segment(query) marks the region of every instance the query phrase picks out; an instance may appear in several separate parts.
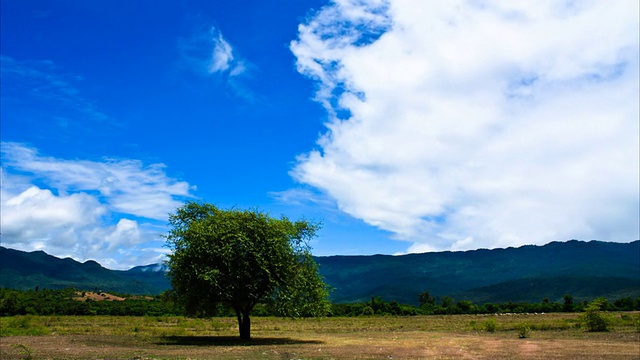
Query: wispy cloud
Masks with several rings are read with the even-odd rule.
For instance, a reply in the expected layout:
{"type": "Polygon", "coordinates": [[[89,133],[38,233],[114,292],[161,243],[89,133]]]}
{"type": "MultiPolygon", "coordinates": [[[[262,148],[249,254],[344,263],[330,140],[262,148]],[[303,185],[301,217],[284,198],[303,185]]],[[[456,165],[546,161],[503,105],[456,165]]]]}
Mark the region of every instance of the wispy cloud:
{"type": "MultiPolygon", "coordinates": [[[[81,77],[66,73],[52,62],[44,60],[19,60],[6,56],[0,56],[0,74],[2,78],[1,87],[1,98],[4,106],[21,106],[28,109],[41,112],[40,122],[56,126],[60,129],[75,130],[85,130],[95,125],[120,126],[118,122],[98,109],[94,103],[82,95],[77,85],[82,82],[81,77]]],[[[23,122],[29,119],[22,119],[23,122]]],[[[37,131],[38,127],[33,128],[37,131]]]]}
{"type": "Polygon", "coordinates": [[[212,28],[212,37],[213,49],[210,62],[208,68],[208,73],[226,72],[228,69],[230,74],[236,74],[235,67],[232,69],[232,64],[234,61],[233,51],[229,43],[225,40],[220,32],[215,32],[212,28]]]}
{"type": "Polygon", "coordinates": [[[341,210],[374,226],[393,232],[397,239],[413,242],[408,251],[477,248],[539,243],[570,238],[628,240],[639,238],[638,109],[638,3],[633,1],[607,2],[603,0],[563,7],[554,2],[510,3],[427,2],[336,0],[299,27],[299,38],[290,45],[301,73],[318,82],[317,98],[329,112],[328,131],[318,141],[319,149],[300,156],[292,174],[297,181],[315,187],[335,200],[341,210]]]}
{"type": "Polygon", "coordinates": [[[190,197],[192,188],[188,183],[167,176],[163,164],[144,165],[140,160],[122,159],[104,159],[100,161],[63,159],[41,156],[36,149],[20,144],[2,142],[2,244],[25,250],[42,249],[58,256],[71,256],[81,261],[99,254],[101,264],[121,267],[154,261],[163,256],[163,252],[143,251],[159,241],[168,215],[190,197]]]}
{"type": "Polygon", "coordinates": [[[212,27],[207,30],[196,31],[192,36],[180,39],[178,45],[183,64],[192,72],[200,76],[209,77],[214,77],[221,81],[232,94],[249,102],[257,101],[257,97],[248,84],[251,78],[251,70],[256,67],[237,52],[234,47],[217,28],[212,27]]]}
{"type": "Polygon", "coordinates": [[[251,66],[245,59],[241,57],[218,29],[212,27],[207,31],[199,31],[190,37],[181,39],[179,43],[179,49],[184,63],[195,73],[204,76],[216,75],[217,76],[223,76],[232,87],[238,87],[239,77],[248,76],[248,70],[251,66]]]}
{"type": "Polygon", "coordinates": [[[334,207],[334,202],[330,199],[323,195],[306,188],[295,188],[282,191],[278,191],[270,192],[268,195],[279,203],[296,206],[301,206],[309,204],[321,207],[325,209],[330,209],[334,207]]]}
{"type": "Polygon", "coordinates": [[[154,164],[146,166],[139,160],[106,158],[101,161],[56,159],[58,158],[40,156],[35,149],[14,143],[2,143],[3,166],[25,173],[35,174],[40,178],[46,179],[47,183],[63,194],[81,191],[94,191],[110,210],[127,214],[153,219],[165,219],[168,212],[176,208],[181,202],[180,197],[189,196],[190,187],[187,182],[174,180],[166,175],[163,164],[154,164]]]}
{"type": "Polygon", "coordinates": [[[309,23],[299,25],[299,39],[292,42],[290,47],[297,59],[297,71],[317,81],[319,86],[316,96],[316,100],[323,104],[331,117],[335,117],[346,108],[338,103],[340,97],[343,93],[360,94],[359,89],[353,88],[354,84],[345,78],[344,67],[340,60],[345,49],[362,47],[374,42],[391,27],[392,20],[387,13],[389,5],[387,1],[374,0],[368,1],[350,0],[332,1],[331,6],[324,7],[309,23]]]}

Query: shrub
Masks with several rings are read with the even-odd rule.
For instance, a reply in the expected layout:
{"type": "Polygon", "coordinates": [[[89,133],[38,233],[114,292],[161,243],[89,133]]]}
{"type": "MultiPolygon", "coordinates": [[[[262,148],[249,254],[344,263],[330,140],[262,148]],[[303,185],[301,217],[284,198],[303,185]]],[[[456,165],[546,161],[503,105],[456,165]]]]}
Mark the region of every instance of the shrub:
{"type": "Polygon", "coordinates": [[[373,315],[374,315],[374,309],[369,306],[367,306],[363,308],[362,315],[368,316],[373,315]]]}
{"type": "Polygon", "coordinates": [[[526,323],[522,323],[517,326],[518,334],[518,336],[520,339],[527,338],[531,329],[530,325],[526,323]]]}
{"type": "Polygon", "coordinates": [[[17,344],[13,346],[17,347],[16,348],[20,349],[20,355],[24,356],[24,359],[27,360],[33,359],[32,355],[32,351],[26,346],[22,344],[17,344]]]}
{"type": "Polygon", "coordinates": [[[601,310],[606,303],[606,299],[600,298],[588,304],[585,309],[585,313],[579,317],[580,322],[586,331],[593,332],[601,332],[608,331],[609,320],[605,315],[601,313],[601,310]]]}
{"type": "Polygon", "coordinates": [[[495,331],[497,327],[497,322],[494,318],[490,318],[484,322],[484,327],[485,331],[492,333],[495,332],[495,331]]]}

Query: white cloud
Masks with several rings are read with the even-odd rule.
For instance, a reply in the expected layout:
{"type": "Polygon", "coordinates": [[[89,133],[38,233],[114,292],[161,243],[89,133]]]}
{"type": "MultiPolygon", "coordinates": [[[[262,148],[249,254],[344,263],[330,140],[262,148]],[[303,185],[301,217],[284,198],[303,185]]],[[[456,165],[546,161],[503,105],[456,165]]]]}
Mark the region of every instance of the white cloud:
{"type": "Polygon", "coordinates": [[[247,65],[246,61],[237,55],[233,47],[224,37],[222,32],[212,26],[208,31],[199,31],[189,38],[181,39],[179,44],[179,48],[183,61],[195,72],[202,75],[225,74],[232,78],[245,73],[247,69],[247,65]]]}
{"type": "Polygon", "coordinates": [[[508,246],[574,238],[627,241],[639,238],[639,207],[638,2],[631,1],[560,4],[555,2],[515,3],[453,1],[445,3],[392,0],[388,2],[337,0],[299,28],[299,39],[290,45],[297,58],[298,71],[318,82],[317,98],[329,112],[328,131],[318,141],[319,149],[300,156],[292,174],[299,182],[316,187],[335,200],[341,210],[372,225],[393,232],[397,239],[414,242],[408,251],[508,246]]]}
{"type": "Polygon", "coordinates": [[[166,175],[163,164],[153,164],[146,167],[140,160],[120,159],[111,159],[107,158],[102,161],[78,160],[69,160],[40,156],[35,149],[15,143],[2,143],[2,149],[4,164],[21,172],[31,173],[44,178],[49,184],[63,194],[80,191],[85,192],[97,192],[99,198],[113,211],[156,220],[166,219],[168,212],[172,211],[182,203],[181,198],[189,196],[190,187],[187,182],[174,180],[166,175]]]}
{"type": "MultiPolygon", "coordinates": [[[[3,191],[2,226],[3,241],[13,242],[17,239],[23,240],[30,239],[34,241],[41,241],[47,239],[53,231],[57,234],[63,233],[71,227],[82,227],[95,222],[105,211],[104,207],[100,205],[98,201],[89,195],[80,193],[67,196],[56,196],[49,190],[39,188],[33,185],[24,191],[14,196],[3,191]]],[[[74,245],[63,242],[56,245],[63,246],[74,245]]]]}
{"type": "Polygon", "coordinates": [[[222,32],[214,27],[210,27],[208,30],[198,29],[191,37],[180,39],[178,46],[182,61],[188,69],[198,75],[205,77],[212,77],[220,81],[235,95],[245,100],[253,103],[260,99],[251,89],[250,82],[255,65],[240,55],[234,46],[223,36],[222,32]]]}
{"type": "Polygon", "coordinates": [[[321,194],[318,194],[308,189],[298,188],[294,188],[283,191],[278,191],[270,192],[269,196],[280,203],[296,206],[301,206],[307,204],[311,204],[318,205],[325,208],[329,207],[334,203],[321,194]]]}
{"type": "Polygon", "coordinates": [[[189,184],[166,176],[162,163],[146,166],[138,160],[127,160],[106,159],[99,161],[58,159],[39,155],[36,150],[21,144],[2,142],[2,245],[23,250],[43,250],[53,255],[73,258],[80,260],[94,259],[104,265],[122,268],[140,264],[133,261],[155,262],[163,256],[162,252],[145,250],[160,241],[168,215],[183,203],[184,199],[191,197],[189,184]]]}
{"type": "Polygon", "coordinates": [[[216,32],[216,34],[212,34],[213,50],[210,63],[208,69],[209,73],[213,73],[225,71],[229,69],[234,59],[233,52],[231,47],[227,41],[225,40],[220,32],[216,32]]]}

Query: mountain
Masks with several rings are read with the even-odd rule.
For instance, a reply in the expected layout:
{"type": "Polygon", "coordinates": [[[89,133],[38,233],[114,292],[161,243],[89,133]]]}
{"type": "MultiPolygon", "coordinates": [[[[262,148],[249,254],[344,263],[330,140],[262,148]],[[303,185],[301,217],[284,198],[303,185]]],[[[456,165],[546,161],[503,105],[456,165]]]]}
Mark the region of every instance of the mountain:
{"type": "MultiPolygon", "coordinates": [[[[602,296],[612,299],[640,296],[640,240],[629,243],[616,243],[596,241],[585,242],[572,240],[567,242],[553,242],[543,246],[530,245],[514,248],[457,252],[440,252],[394,256],[388,255],[315,257],[325,281],[334,288],[332,302],[348,302],[369,301],[373,295],[407,304],[417,304],[417,294],[428,290],[432,296],[470,300],[477,303],[514,301],[539,302],[544,299],[561,302],[564,294],[570,293],[575,301],[588,300],[602,296]]],[[[70,259],[59,259],[41,251],[25,252],[0,247],[0,286],[20,289],[73,287],[90,290],[97,288],[104,291],[132,294],[157,294],[169,288],[165,264],[153,264],[135,267],[127,271],[109,270],[92,261],[80,263],[70,259]]]]}
{"type": "Polygon", "coordinates": [[[155,295],[171,288],[169,280],[167,277],[168,267],[163,263],[159,263],[157,264],[153,264],[142,266],[137,266],[127,271],[120,272],[122,275],[135,281],[147,284],[155,290],[146,294],[155,295]]]}
{"type": "Polygon", "coordinates": [[[572,240],[567,242],[553,242],[543,246],[530,245],[514,248],[489,250],[485,249],[461,252],[439,252],[393,256],[385,255],[363,256],[336,256],[315,258],[326,282],[336,288],[332,296],[335,302],[368,301],[373,295],[403,303],[416,304],[418,294],[428,290],[432,296],[450,296],[456,299],[470,300],[478,303],[515,301],[539,302],[544,298],[554,301],[560,301],[565,293],[571,293],[575,300],[590,299],[601,296],[612,298],[631,296],[640,296],[640,240],[629,243],[614,243],[597,241],[585,242],[572,240]]]}
{"type": "Polygon", "coordinates": [[[11,288],[22,290],[36,289],[35,287],[57,289],[71,287],[79,289],[90,290],[98,289],[102,291],[130,294],[143,294],[152,295],[157,294],[169,288],[169,283],[164,274],[156,272],[154,277],[135,268],[128,271],[117,271],[104,268],[96,262],[91,260],[81,263],[69,258],[62,259],[49,255],[42,251],[25,252],[7,248],[0,246],[0,287],[11,288]]]}

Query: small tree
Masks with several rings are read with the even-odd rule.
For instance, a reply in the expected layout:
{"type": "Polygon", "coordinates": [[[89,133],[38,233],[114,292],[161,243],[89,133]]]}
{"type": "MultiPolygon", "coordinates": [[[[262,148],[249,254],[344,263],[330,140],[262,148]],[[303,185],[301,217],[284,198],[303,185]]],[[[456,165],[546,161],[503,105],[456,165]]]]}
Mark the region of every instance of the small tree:
{"type": "Polygon", "coordinates": [[[445,308],[445,309],[450,307],[453,306],[453,300],[451,297],[445,296],[440,299],[441,303],[440,307],[445,308]]]}
{"type": "Polygon", "coordinates": [[[418,300],[421,308],[422,307],[431,307],[435,306],[436,301],[435,297],[431,296],[429,291],[424,291],[418,295],[418,300]]]}
{"type": "Polygon", "coordinates": [[[564,302],[563,307],[563,311],[567,312],[571,312],[574,310],[573,301],[573,297],[569,294],[565,294],[563,297],[564,302]]]}
{"type": "Polygon", "coordinates": [[[308,241],[314,237],[320,225],[304,221],[291,222],[285,217],[276,219],[258,211],[238,210],[222,210],[211,204],[189,202],[168,218],[172,229],[167,236],[167,246],[173,251],[169,256],[169,275],[174,290],[180,300],[184,303],[187,314],[206,316],[215,314],[219,303],[234,310],[237,316],[240,338],[244,340],[250,340],[250,312],[258,302],[268,303],[281,313],[288,316],[304,316],[325,315],[328,309],[328,289],[319,275],[316,264],[311,256],[308,241]]]}
{"type": "Polygon", "coordinates": [[[608,331],[608,325],[609,321],[607,317],[600,312],[605,306],[607,304],[607,300],[603,298],[598,298],[587,305],[584,314],[581,315],[579,319],[583,325],[586,331],[593,332],[601,332],[608,331]]]}

